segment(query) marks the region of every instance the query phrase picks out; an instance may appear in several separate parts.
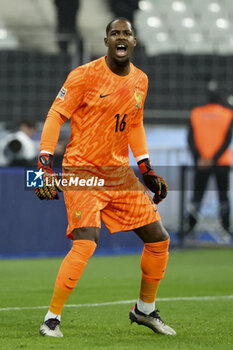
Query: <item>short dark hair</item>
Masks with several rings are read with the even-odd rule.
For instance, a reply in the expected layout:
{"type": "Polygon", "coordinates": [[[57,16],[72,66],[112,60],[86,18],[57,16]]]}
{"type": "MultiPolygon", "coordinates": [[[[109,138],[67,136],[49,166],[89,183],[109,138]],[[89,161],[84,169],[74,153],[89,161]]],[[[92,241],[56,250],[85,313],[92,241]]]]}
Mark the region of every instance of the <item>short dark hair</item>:
{"type": "Polygon", "coordinates": [[[111,28],[113,22],[120,20],[128,22],[131,26],[132,30],[135,36],[135,29],[131,21],[124,17],[118,17],[114,19],[109,22],[106,27],[106,34],[107,36],[111,28]]]}

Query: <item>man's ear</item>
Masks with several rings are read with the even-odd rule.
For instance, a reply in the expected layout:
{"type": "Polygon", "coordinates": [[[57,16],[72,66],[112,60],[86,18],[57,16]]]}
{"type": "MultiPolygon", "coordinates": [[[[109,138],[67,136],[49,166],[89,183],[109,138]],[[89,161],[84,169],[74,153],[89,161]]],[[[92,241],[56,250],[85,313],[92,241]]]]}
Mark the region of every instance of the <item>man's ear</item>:
{"type": "Polygon", "coordinates": [[[106,36],[104,39],[105,46],[108,47],[108,40],[106,36]]]}
{"type": "Polygon", "coordinates": [[[137,40],[135,36],[134,38],[134,48],[136,46],[137,42],[137,40]]]}

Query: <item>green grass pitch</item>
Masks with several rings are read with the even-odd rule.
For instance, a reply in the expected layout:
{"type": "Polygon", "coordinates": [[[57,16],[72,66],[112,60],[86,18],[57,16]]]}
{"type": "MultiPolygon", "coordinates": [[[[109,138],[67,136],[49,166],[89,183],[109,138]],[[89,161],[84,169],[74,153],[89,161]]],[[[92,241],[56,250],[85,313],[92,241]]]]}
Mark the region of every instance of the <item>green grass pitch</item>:
{"type": "Polygon", "coordinates": [[[159,288],[157,306],[163,319],[176,330],[177,336],[173,337],[155,334],[148,328],[134,324],[130,325],[128,314],[134,303],[129,300],[137,300],[140,283],[140,255],[103,257],[94,257],[89,260],[87,267],[77,287],[66,304],[75,306],[64,308],[62,318],[61,329],[64,334],[64,338],[48,338],[40,336],[38,330],[47,308],[38,308],[49,304],[56,275],[62,258],[11,260],[0,260],[0,349],[5,350],[25,349],[30,350],[43,349],[77,349],[98,349],[121,350],[132,349],[149,350],[153,349],[164,350],[199,350],[209,349],[229,350],[233,348],[233,249],[223,249],[175,251],[171,252],[166,275],[159,288]],[[110,302],[123,301],[117,305],[110,302]],[[93,307],[89,304],[98,304],[93,307]],[[20,309],[13,310],[14,306],[20,309]],[[224,298],[220,296],[232,296],[224,298]],[[108,302],[108,305],[100,305],[108,302]]]}

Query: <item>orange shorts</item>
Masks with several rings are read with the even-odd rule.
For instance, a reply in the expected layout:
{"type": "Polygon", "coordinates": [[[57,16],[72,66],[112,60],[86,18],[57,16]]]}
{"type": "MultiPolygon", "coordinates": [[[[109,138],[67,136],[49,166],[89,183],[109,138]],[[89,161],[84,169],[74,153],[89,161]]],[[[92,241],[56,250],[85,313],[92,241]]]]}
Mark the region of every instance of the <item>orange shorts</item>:
{"type": "Polygon", "coordinates": [[[64,196],[67,212],[68,219],[67,236],[71,239],[73,239],[73,230],[80,227],[101,227],[101,218],[111,234],[120,231],[129,231],[142,226],[161,220],[158,210],[146,188],[137,180],[137,186],[138,190],[128,191],[106,191],[108,190],[101,191],[93,190],[89,191],[85,190],[69,191],[64,191],[64,196]]]}

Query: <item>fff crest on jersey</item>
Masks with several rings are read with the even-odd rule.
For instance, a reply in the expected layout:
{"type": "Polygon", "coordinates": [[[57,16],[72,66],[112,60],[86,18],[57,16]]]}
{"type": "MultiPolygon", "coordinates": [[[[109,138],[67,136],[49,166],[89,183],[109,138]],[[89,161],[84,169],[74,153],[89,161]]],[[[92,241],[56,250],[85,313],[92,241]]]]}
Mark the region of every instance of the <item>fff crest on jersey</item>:
{"type": "Polygon", "coordinates": [[[76,210],[75,213],[77,219],[80,219],[82,214],[81,210],[76,210]]]}
{"type": "Polygon", "coordinates": [[[139,92],[137,88],[134,90],[134,96],[136,103],[135,107],[136,106],[138,108],[142,107],[141,106],[142,100],[142,96],[140,92],[139,92]]]}

